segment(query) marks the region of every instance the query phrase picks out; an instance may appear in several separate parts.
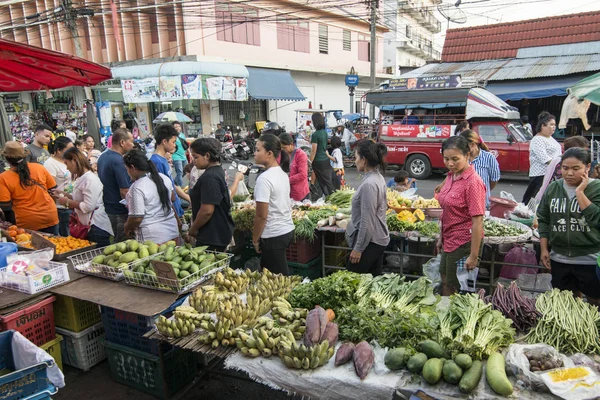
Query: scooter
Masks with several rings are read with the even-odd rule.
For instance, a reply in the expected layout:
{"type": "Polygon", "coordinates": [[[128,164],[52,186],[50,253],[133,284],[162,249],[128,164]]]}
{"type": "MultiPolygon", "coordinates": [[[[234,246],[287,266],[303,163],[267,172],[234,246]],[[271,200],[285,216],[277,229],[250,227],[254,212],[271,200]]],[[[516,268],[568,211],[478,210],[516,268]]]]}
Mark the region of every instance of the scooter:
{"type": "Polygon", "coordinates": [[[246,176],[245,180],[246,186],[250,189],[254,189],[258,176],[265,171],[264,166],[256,164],[239,162],[240,161],[233,161],[231,164],[230,169],[235,170],[241,172],[246,176]]]}
{"type": "Polygon", "coordinates": [[[247,144],[245,140],[241,139],[233,141],[233,145],[236,150],[236,156],[244,160],[248,160],[250,156],[251,149],[250,148],[247,144]]]}

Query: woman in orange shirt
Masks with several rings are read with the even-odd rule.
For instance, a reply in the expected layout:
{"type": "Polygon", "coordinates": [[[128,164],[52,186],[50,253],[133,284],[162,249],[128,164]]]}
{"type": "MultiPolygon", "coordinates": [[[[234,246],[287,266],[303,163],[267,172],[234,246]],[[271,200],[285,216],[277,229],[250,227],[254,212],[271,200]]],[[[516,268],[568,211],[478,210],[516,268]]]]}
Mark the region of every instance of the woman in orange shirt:
{"type": "Polygon", "coordinates": [[[16,224],[21,228],[39,231],[59,235],[57,206],[48,192],[57,186],[55,180],[41,164],[33,163],[27,163],[25,150],[19,142],[10,141],[5,144],[2,154],[11,168],[0,174],[0,207],[4,210],[11,210],[15,213],[16,224]]]}

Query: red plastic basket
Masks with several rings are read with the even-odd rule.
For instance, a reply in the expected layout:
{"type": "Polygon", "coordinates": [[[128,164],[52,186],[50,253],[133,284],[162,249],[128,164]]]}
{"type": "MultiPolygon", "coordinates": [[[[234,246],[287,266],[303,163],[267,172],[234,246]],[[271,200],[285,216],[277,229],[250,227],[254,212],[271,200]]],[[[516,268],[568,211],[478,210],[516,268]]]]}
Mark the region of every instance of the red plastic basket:
{"type": "Polygon", "coordinates": [[[292,262],[297,263],[304,264],[317,258],[321,253],[321,239],[319,235],[314,238],[314,242],[310,242],[306,239],[302,239],[297,241],[294,240],[286,250],[286,258],[288,262],[292,262]]]}
{"type": "Polygon", "coordinates": [[[56,297],[52,296],[26,308],[7,315],[0,317],[0,331],[9,330],[14,330],[19,332],[37,346],[40,346],[56,338],[53,307],[53,303],[56,297]]]}

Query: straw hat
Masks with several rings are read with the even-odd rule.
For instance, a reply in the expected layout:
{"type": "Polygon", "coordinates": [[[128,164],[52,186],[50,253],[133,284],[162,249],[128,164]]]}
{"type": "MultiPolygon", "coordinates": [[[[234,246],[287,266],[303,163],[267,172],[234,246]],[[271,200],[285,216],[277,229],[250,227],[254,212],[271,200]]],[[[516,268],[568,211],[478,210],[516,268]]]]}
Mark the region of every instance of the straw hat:
{"type": "Polygon", "coordinates": [[[22,144],[16,141],[7,141],[1,153],[4,157],[9,158],[25,158],[27,153],[25,149],[22,144]]]}

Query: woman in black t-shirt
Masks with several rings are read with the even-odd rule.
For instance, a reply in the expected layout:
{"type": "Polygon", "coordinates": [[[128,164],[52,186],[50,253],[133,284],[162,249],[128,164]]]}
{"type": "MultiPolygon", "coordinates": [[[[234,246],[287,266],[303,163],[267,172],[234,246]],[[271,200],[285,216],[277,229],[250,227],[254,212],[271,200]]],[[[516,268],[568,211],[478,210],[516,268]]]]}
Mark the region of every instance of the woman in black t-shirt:
{"type": "Polygon", "coordinates": [[[205,170],[189,193],[192,206],[192,221],[187,236],[198,245],[209,245],[209,250],[224,251],[232,239],[234,226],[230,211],[231,205],[230,194],[225,179],[225,174],[220,162],[221,143],[213,138],[199,138],[190,145],[193,162],[197,169],[205,170]]]}

